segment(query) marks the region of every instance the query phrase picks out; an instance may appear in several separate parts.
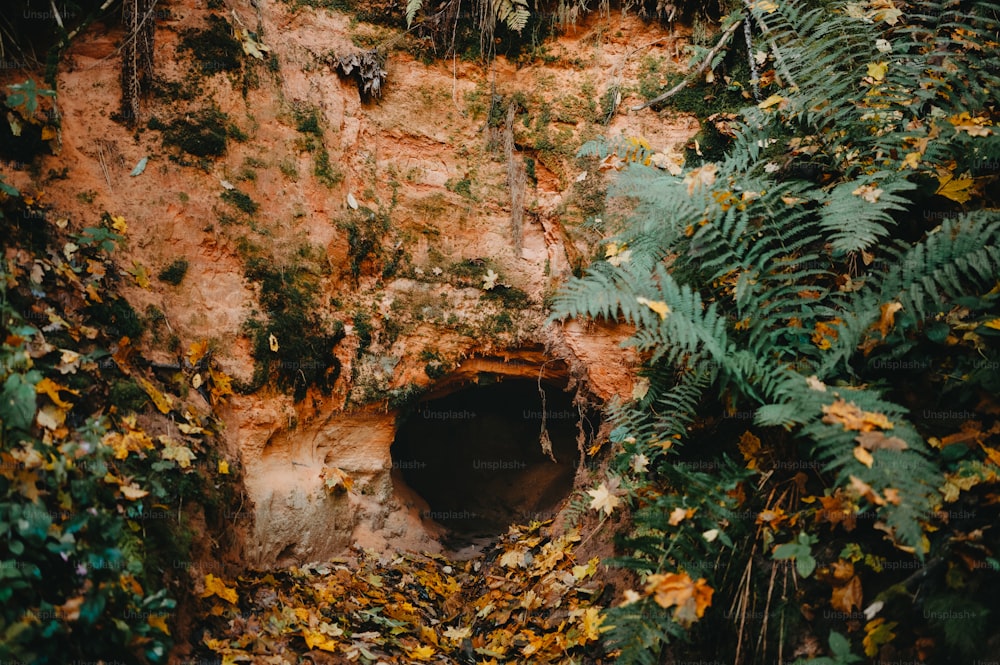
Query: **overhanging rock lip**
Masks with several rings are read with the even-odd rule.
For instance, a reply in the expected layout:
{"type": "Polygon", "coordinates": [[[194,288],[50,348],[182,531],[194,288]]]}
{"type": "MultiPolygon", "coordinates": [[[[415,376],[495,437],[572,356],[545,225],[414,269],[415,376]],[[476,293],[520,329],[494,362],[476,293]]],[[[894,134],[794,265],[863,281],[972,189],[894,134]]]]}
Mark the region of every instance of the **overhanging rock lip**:
{"type": "Polygon", "coordinates": [[[542,345],[534,345],[495,353],[477,354],[464,359],[443,377],[433,383],[427,393],[422,396],[421,401],[437,399],[467,387],[471,384],[477,384],[483,376],[513,379],[528,379],[565,387],[571,385],[571,364],[568,360],[548,354],[542,345]]]}

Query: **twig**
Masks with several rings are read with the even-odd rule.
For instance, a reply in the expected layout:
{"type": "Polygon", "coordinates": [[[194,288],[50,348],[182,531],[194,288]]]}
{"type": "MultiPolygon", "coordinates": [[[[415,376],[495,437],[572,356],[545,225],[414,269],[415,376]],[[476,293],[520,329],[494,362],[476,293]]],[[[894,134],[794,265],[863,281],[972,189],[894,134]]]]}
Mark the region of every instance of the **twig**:
{"type": "Polygon", "coordinates": [[[60,30],[65,31],[65,28],[63,23],[62,18],[57,8],[54,0],[50,0],[50,5],[53,15],[58,26],[60,30]]]}
{"type": "Polygon", "coordinates": [[[742,19],[736,21],[726,29],[719,41],[709,52],[695,71],[689,74],[685,79],[668,91],[640,105],[631,107],[631,110],[638,111],[654,105],[659,104],[676,94],[690,83],[695,78],[707,69],[718,53],[725,45],[743,21],[742,19]]]}
{"type": "Polygon", "coordinates": [[[98,142],[98,150],[99,162],[110,191],[113,192],[113,187],[111,181],[109,169],[104,154],[104,148],[101,142],[98,142]]]}

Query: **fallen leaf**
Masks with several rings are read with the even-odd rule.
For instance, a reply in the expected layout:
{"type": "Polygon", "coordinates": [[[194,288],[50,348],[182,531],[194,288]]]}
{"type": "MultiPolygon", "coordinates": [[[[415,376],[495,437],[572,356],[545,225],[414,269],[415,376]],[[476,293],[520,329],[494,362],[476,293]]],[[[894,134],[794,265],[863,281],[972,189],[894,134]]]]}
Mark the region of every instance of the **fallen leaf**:
{"type": "Polygon", "coordinates": [[[867,63],[867,75],[876,81],[880,81],[884,80],[887,72],[888,66],[887,62],[881,61],[883,62],[871,63],[867,63]]]}
{"type": "Polygon", "coordinates": [[[59,395],[60,391],[79,396],[79,391],[71,389],[55,382],[45,376],[35,387],[36,393],[47,395],[53,402],[57,406],[61,408],[70,408],[72,403],[62,400],[59,395]]]}
{"type": "Polygon", "coordinates": [[[899,451],[905,450],[909,447],[905,441],[897,437],[886,437],[883,432],[873,431],[860,433],[855,439],[863,448],[870,451],[872,450],[883,449],[899,451]]]}
{"type": "Polygon", "coordinates": [[[278,340],[272,332],[269,336],[269,347],[272,352],[277,352],[279,349],[279,344],[278,340]]]}
{"type": "Polygon", "coordinates": [[[196,457],[194,453],[187,447],[180,443],[175,442],[165,435],[161,435],[158,440],[165,445],[160,455],[164,459],[176,461],[179,467],[184,468],[189,468],[192,462],[196,457]]]}
{"type": "Polygon", "coordinates": [[[189,345],[188,358],[189,362],[193,366],[198,364],[208,351],[208,341],[205,340],[193,342],[189,345]]]}
{"type": "Polygon", "coordinates": [[[668,521],[670,526],[676,526],[682,522],[688,515],[688,511],[682,507],[678,507],[671,511],[668,521]]]}
{"type": "Polygon", "coordinates": [[[881,334],[882,339],[886,338],[889,332],[893,327],[895,314],[902,309],[902,304],[898,302],[892,302],[881,305],[880,310],[881,312],[880,319],[876,327],[881,334]]]}
{"type": "Polygon", "coordinates": [[[647,579],[645,595],[652,595],[655,602],[665,609],[675,606],[674,619],[686,627],[703,616],[706,609],[710,606],[714,589],[707,584],[704,578],[694,581],[685,573],[651,574],[647,579]]]}
{"type": "Polygon", "coordinates": [[[621,501],[618,497],[612,494],[603,481],[596,489],[587,490],[587,493],[593,498],[589,507],[594,510],[602,511],[608,516],[620,505],[621,501]]]}
{"type": "Polygon", "coordinates": [[[692,170],[684,177],[684,183],[687,187],[687,192],[689,196],[693,195],[694,191],[702,186],[709,187],[716,182],[717,165],[711,162],[692,170]]]}
{"type": "Polygon", "coordinates": [[[650,309],[659,315],[661,320],[665,319],[670,310],[669,306],[665,302],[659,301],[651,301],[644,297],[637,297],[636,299],[639,304],[645,305],[650,309]]]}
{"type": "Polygon", "coordinates": [[[944,169],[938,169],[937,176],[939,185],[935,193],[961,204],[968,202],[972,196],[975,183],[974,179],[968,176],[956,178],[951,172],[944,169]]]}
{"type": "Polygon", "coordinates": [[[169,396],[162,393],[154,387],[150,381],[142,377],[136,377],[136,381],[150,397],[154,404],[161,413],[167,414],[172,410],[173,406],[172,400],[169,396]]]}
{"type": "Polygon", "coordinates": [[[238,603],[238,596],[236,590],[227,586],[223,580],[210,573],[206,575],[204,582],[205,584],[205,589],[200,595],[203,599],[214,595],[233,604],[238,603]]]}
{"type": "Polygon", "coordinates": [[[142,489],[133,483],[126,485],[121,485],[120,488],[122,495],[127,499],[131,501],[137,500],[149,495],[148,491],[142,489]]]}
{"type": "Polygon", "coordinates": [[[860,609],[863,601],[863,595],[861,581],[857,576],[851,576],[844,585],[833,587],[831,598],[831,606],[834,610],[846,613],[850,613],[856,609],[860,609]]]}

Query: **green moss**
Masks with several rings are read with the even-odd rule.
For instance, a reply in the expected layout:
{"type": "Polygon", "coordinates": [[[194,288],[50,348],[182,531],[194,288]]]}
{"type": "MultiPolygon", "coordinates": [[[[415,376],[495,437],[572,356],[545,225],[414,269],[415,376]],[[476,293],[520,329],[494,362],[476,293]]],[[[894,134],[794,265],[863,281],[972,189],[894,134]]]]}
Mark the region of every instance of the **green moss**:
{"type": "Polygon", "coordinates": [[[245,330],[251,339],[256,364],[252,389],[272,380],[281,388],[292,392],[296,400],[304,399],[308,388],[315,386],[328,395],[339,375],[341,367],[333,350],[345,335],[343,324],[322,318],[315,295],[320,291],[319,276],[323,270],[317,266],[317,253],[308,248],[298,252],[295,262],[285,265],[278,264],[272,256],[249,246],[245,274],[246,279],[260,284],[259,301],[265,315],[246,321],[245,330]]]}
{"type": "Polygon", "coordinates": [[[296,128],[300,133],[307,134],[319,137],[323,137],[323,131],[320,125],[319,113],[316,108],[304,108],[295,111],[296,128]]]}
{"type": "Polygon", "coordinates": [[[341,219],[336,220],[336,225],[347,234],[351,273],[355,280],[359,278],[366,263],[370,264],[373,270],[377,270],[383,259],[382,237],[389,230],[388,215],[375,212],[368,208],[362,207],[357,210],[351,210],[341,219]]]}
{"type": "Polygon", "coordinates": [[[147,393],[131,379],[112,382],[109,391],[109,402],[117,408],[119,412],[126,414],[132,412],[138,413],[143,411],[149,403],[149,399],[147,393]]]}
{"type": "Polygon", "coordinates": [[[163,143],[175,146],[188,154],[199,157],[213,157],[222,155],[226,152],[228,131],[228,117],[215,106],[211,106],[175,119],[166,125],[152,118],[149,123],[149,129],[163,128],[163,143]]]}
{"type": "Polygon", "coordinates": [[[87,307],[86,312],[92,323],[100,324],[111,338],[116,339],[125,336],[135,340],[141,336],[145,329],[144,322],[140,316],[125,299],[120,298],[106,299],[102,302],[92,304],[87,307]]]}
{"type": "Polygon", "coordinates": [[[225,201],[248,215],[253,215],[258,211],[259,205],[247,194],[237,189],[225,190],[220,196],[225,201]]]}
{"type": "Polygon", "coordinates": [[[179,285],[185,276],[189,266],[188,261],[182,258],[174,260],[171,264],[159,272],[157,276],[159,280],[175,286],[179,285]]]}
{"type": "Polygon", "coordinates": [[[514,287],[507,287],[502,285],[498,285],[482,294],[484,299],[491,301],[499,302],[505,309],[522,310],[531,306],[531,301],[529,296],[521,289],[514,287]]]}
{"type": "Polygon", "coordinates": [[[220,71],[237,71],[242,67],[243,51],[241,43],[234,37],[233,29],[225,18],[213,14],[208,17],[208,26],[203,30],[189,29],[182,33],[179,48],[190,52],[204,75],[210,75],[220,71]]]}
{"type": "Polygon", "coordinates": [[[337,167],[331,164],[329,154],[325,147],[318,151],[315,157],[313,173],[316,178],[322,183],[328,187],[332,188],[344,181],[344,173],[337,167]]]}
{"type": "Polygon", "coordinates": [[[456,179],[452,178],[447,180],[445,185],[448,190],[456,193],[470,200],[476,200],[472,192],[472,181],[467,175],[461,179],[456,179]]]}
{"type": "Polygon", "coordinates": [[[368,349],[371,344],[372,340],[373,327],[371,321],[371,317],[365,312],[359,310],[354,312],[353,317],[354,331],[358,338],[358,348],[355,356],[359,357],[368,349]]]}

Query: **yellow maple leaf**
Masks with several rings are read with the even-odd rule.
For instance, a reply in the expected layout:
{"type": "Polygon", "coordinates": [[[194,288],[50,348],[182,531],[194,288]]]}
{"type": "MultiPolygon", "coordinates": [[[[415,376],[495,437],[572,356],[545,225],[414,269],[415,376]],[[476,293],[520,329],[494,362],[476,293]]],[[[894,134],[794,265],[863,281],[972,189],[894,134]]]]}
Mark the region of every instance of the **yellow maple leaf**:
{"type": "Polygon", "coordinates": [[[218,472],[222,475],[229,475],[229,466],[227,460],[219,460],[218,465],[218,472]]]}
{"type": "Polygon", "coordinates": [[[822,422],[829,424],[841,424],[845,430],[851,430],[865,432],[873,431],[877,427],[884,429],[892,429],[895,425],[882,413],[862,411],[857,405],[839,399],[830,404],[822,406],[823,417],[822,422]]]}
{"type": "Polygon", "coordinates": [[[301,633],[309,649],[317,648],[324,651],[331,652],[336,652],[339,646],[338,642],[330,637],[320,632],[307,629],[303,629],[301,633]]]}
{"type": "Polygon", "coordinates": [[[421,645],[421,646],[406,650],[407,655],[411,658],[421,661],[428,661],[435,653],[434,648],[428,645],[421,645]]]}
{"type": "Polygon", "coordinates": [[[610,515],[621,503],[620,499],[612,493],[603,481],[597,488],[586,491],[592,498],[589,508],[599,512],[603,511],[606,515],[610,515]]]}
{"type": "Polygon", "coordinates": [[[233,390],[231,384],[232,379],[225,372],[215,370],[209,367],[209,375],[212,381],[212,384],[209,391],[210,395],[210,400],[214,406],[223,400],[223,398],[229,395],[233,395],[233,390]]]}
{"type": "Polygon", "coordinates": [[[746,462],[748,469],[757,469],[757,461],[756,456],[761,447],[761,439],[748,430],[743,433],[739,440],[738,447],[746,462]]]}
{"type": "Polygon", "coordinates": [[[670,310],[669,306],[664,301],[652,301],[644,297],[637,297],[636,299],[639,304],[645,305],[660,316],[661,320],[665,319],[670,310]]]}
{"type": "Polygon", "coordinates": [[[111,216],[112,225],[112,229],[121,235],[125,235],[127,232],[127,226],[125,218],[122,216],[111,216]]]}
{"type": "Polygon", "coordinates": [[[918,169],[922,155],[920,152],[911,152],[906,155],[903,161],[902,166],[912,169],[918,169]]]}
{"type": "Polygon", "coordinates": [[[971,199],[975,182],[973,178],[966,176],[954,177],[954,174],[945,169],[937,169],[937,175],[939,186],[935,193],[961,204],[965,203],[971,199]]]}
{"type": "Polygon", "coordinates": [[[208,341],[206,340],[192,342],[189,348],[188,357],[190,364],[193,366],[198,364],[208,351],[208,341]]]}
{"type": "Polygon", "coordinates": [[[875,326],[879,331],[884,340],[894,325],[894,318],[896,313],[902,309],[902,304],[898,302],[883,303],[880,308],[881,312],[880,320],[875,326]]]}
{"type": "Polygon", "coordinates": [[[867,64],[867,75],[876,81],[881,81],[885,79],[888,67],[888,63],[884,61],[880,62],[867,64]]]}
{"type": "Polygon", "coordinates": [[[588,641],[595,641],[599,639],[602,631],[602,624],[605,619],[597,607],[590,606],[581,615],[579,625],[582,636],[588,641]]]}
{"type": "Polygon", "coordinates": [[[997,330],[1000,330],[1000,318],[996,318],[986,322],[983,324],[985,327],[997,330]]]}
{"type": "Polygon", "coordinates": [[[148,271],[143,265],[136,261],[133,261],[132,269],[128,271],[133,277],[137,285],[143,288],[149,288],[150,282],[148,271]]]}
{"type": "Polygon", "coordinates": [[[714,590],[703,577],[694,582],[686,573],[651,574],[647,579],[646,596],[652,595],[655,602],[665,609],[674,607],[674,619],[686,627],[703,616],[706,609],[711,605],[711,601],[714,590]]]}
{"type": "Polygon", "coordinates": [[[210,573],[206,575],[204,582],[206,588],[200,595],[203,599],[214,595],[232,604],[238,603],[238,596],[237,591],[233,588],[227,587],[223,580],[210,573]]]}

